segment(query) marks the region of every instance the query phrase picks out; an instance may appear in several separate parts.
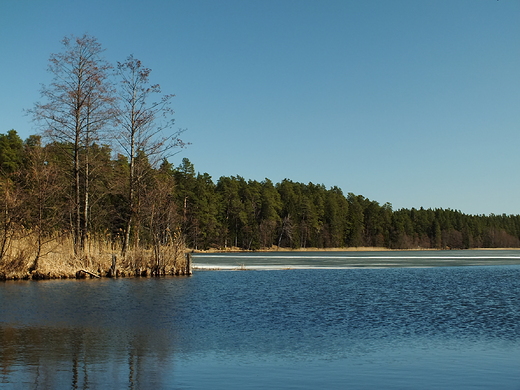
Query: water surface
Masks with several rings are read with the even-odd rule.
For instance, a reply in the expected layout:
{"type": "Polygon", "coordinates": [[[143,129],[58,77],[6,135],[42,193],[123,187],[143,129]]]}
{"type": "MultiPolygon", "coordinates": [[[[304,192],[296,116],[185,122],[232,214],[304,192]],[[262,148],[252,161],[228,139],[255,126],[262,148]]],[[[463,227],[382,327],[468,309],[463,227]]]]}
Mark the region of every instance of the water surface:
{"type": "Polygon", "coordinates": [[[222,270],[245,269],[254,270],[277,269],[297,269],[336,268],[340,269],[353,268],[424,267],[453,266],[498,265],[507,265],[520,264],[520,250],[465,250],[443,251],[423,251],[371,251],[359,252],[355,251],[285,252],[248,252],[226,253],[199,253],[194,255],[194,266],[198,269],[217,269],[222,270]]]}
{"type": "MultiPolygon", "coordinates": [[[[192,277],[21,282],[0,283],[0,388],[105,389],[259,389],[263,388],[298,389],[334,388],[437,389],[520,389],[520,265],[464,266],[422,268],[357,268],[336,266],[331,268],[222,272],[198,271],[192,277]]],[[[509,252],[494,253],[495,259],[515,255],[509,252]]]]}

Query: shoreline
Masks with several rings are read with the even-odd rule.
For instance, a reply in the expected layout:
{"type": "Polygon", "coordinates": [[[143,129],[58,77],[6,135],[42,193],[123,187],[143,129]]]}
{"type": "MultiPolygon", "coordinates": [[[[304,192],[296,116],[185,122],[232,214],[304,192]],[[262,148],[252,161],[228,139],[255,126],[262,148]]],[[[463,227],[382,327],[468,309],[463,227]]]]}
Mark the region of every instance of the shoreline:
{"type": "Polygon", "coordinates": [[[139,268],[134,270],[127,268],[117,268],[115,272],[109,269],[107,270],[98,268],[98,271],[91,271],[84,268],[79,269],[75,272],[59,272],[41,271],[23,272],[19,273],[15,272],[8,273],[0,272],[0,282],[11,281],[29,281],[52,280],[74,280],[97,279],[141,278],[159,277],[168,277],[191,276],[193,269],[190,264],[190,269],[174,269],[176,268],[156,270],[149,267],[139,268]]]}
{"type": "MultiPolygon", "coordinates": [[[[46,267],[30,272],[24,271],[20,272],[0,270],[0,282],[11,281],[36,281],[43,280],[74,279],[115,278],[140,278],[178,276],[190,276],[192,270],[219,270],[220,267],[202,267],[192,264],[190,259],[186,269],[173,267],[159,271],[147,266],[135,269],[118,265],[112,270],[111,264],[96,262],[97,269],[93,267],[87,267],[83,264],[77,264],[73,265],[69,263],[67,267],[57,267],[53,269],[46,267]]],[[[393,249],[382,247],[359,247],[337,248],[300,248],[296,249],[276,247],[264,248],[257,250],[244,250],[237,247],[233,248],[202,250],[187,249],[184,253],[190,258],[189,254],[250,253],[279,253],[342,252],[374,252],[408,252],[419,251],[423,252],[448,251],[520,251],[520,248],[494,248],[442,249],[424,248],[402,249],[393,249]]],[[[233,269],[245,269],[247,268],[233,265],[233,269]]]]}
{"type": "Polygon", "coordinates": [[[205,250],[193,249],[189,249],[189,252],[194,253],[234,253],[277,252],[394,252],[417,251],[460,251],[479,250],[483,251],[520,250],[520,248],[470,248],[466,249],[444,248],[440,249],[436,248],[418,248],[398,249],[394,249],[382,247],[352,247],[338,248],[340,247],[332,248],[299,248],[295,249],[291,248],[278,247],[264,248],[256,250],[248,250],[235,247],[231,247],[223,249],[214,249],[216,248],[205,250]]]}

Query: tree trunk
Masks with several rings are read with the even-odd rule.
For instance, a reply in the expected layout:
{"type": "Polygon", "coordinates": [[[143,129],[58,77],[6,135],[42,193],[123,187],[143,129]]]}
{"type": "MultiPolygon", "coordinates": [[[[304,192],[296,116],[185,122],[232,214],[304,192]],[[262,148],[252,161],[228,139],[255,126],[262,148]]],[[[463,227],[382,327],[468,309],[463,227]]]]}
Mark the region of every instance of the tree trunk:
{"type": "Polygon", "coordinates": [[[122,251],[123,258],[125,258],[129,247],[131,233],[131,229],[134,222],[135,216],[135,136],[132,134],[130,141],[130,162],[129,183],[128,196],[129,210],[129,214],[126,226],[126,228],[122,251]]]}
{"type": "Polygon", "coordinates": [[[74,180],[75,184],[74,191],[74,213],[75,217],[74,222],[74,253],[77,257],[80,253],[82,248],[80,240],[81,234],[81,211],[80,188],[81,190],[80,181],[80,172],[79,165],[80,167],[79,154],[79,134],[76,134],[76,142],[74,148],[74,180]]]}

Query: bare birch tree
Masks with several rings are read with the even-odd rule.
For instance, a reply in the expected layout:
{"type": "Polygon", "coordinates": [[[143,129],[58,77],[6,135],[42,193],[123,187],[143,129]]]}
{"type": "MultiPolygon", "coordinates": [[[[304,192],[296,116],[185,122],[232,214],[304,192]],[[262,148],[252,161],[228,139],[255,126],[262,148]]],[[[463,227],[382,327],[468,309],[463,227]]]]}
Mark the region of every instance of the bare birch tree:
{"type": "Polygon", "coordinates": [[[173,130],[174,120],[171,102],[174,95],[161,95],[161,90],[159,84],[151,84],[149,80],[151,69],[142,66],[141,61],[130,55],[125,61],[117,64],[117,73],[120,77],[121,83],[119,98],[120,108],[117,116],[122,129],[118,134],[118,141],[128,159],[129,166],[128,189],[127,199],[128,205],[128,214],[124,233],[122,253],[124,257],[130,245],[131,234],[138,211],[137,193],[142,179],[142,174],[149,170],[138,168],[139,156],[147,157],[141,160],[149,162],[154,166],[172,153],[173,148],[185,147],[185,144],[179,137],[183,130],[173,130]],[[159,99],[154,101],[155,96],[159,99]]]}
{"type": "Polygon", "coordinates": [[[49,151],[41,145],[41,136],[31,136],[24,142],[26,160],[25,165],[24,174],[22,178],[23,188],[25,192],[25,222],[27,226],[31,226],[32,238],[32,242],[34,246],[34,259],[28,270],[33,271],[38,270],[40,259],[49,252],[43,250],[44,246],[55,240],[56,227],[59,226],[59,215],[60,201],[63,197],[61,193],[64,190],[58,184],[58,169],[56,165],[48,162],[49,156],[49,151]]]}
{"type": "Polygon", "coordinates": [[[101,131],[113,117],[113,97],[111,87],[108,81],[110,65],[100,56],[104,50],[95,38],[87,34],[80,37],[67,37],[62,40],[64,51],[50,56],[49,72],[54,76],[51,84],[42,86],[41,95],[46,101],[42,103],[37,102],[31,112],[36,120],[44,127],[44,134],[52,140],[67,147],[72,163],[71,181],[73,210],[71,216],[75,255],[80,254],[84,248],[86,238],[88,234],[89,208],[90,146],[100,138],[101,131]]]}

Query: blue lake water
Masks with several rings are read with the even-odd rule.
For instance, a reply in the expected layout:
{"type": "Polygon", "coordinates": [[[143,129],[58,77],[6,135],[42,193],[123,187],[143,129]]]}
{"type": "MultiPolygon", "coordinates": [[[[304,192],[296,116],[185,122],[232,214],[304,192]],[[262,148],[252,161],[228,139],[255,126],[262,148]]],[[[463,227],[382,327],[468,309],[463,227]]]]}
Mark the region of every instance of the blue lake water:
{"type": "Polygon", "coordinates": [[[195,255],[194,264],[202,268],[238,268],[252,271],[196,271],[192,277],[5,282],[0,284],[0,389],[87,389],[315,389],[319,388],[336,389],[520,389],[520,251],[464,251],[460,252],[366,252],[286,253],[215,255],[195,255]]]}

